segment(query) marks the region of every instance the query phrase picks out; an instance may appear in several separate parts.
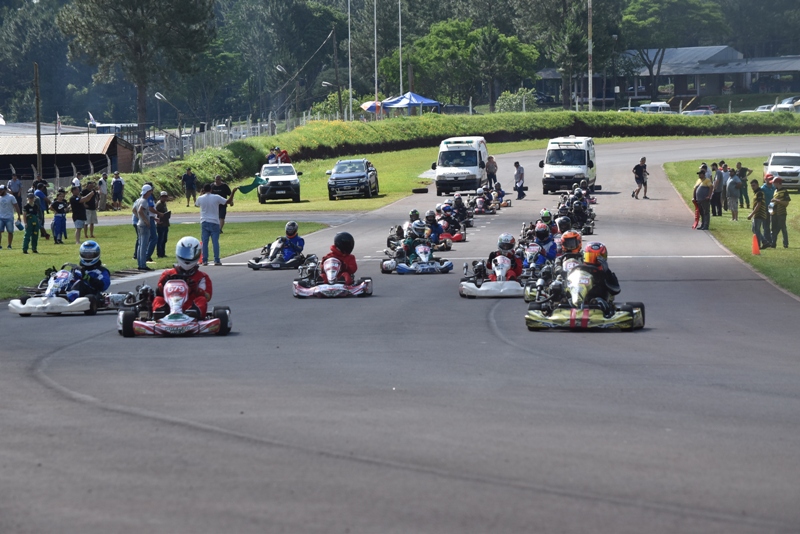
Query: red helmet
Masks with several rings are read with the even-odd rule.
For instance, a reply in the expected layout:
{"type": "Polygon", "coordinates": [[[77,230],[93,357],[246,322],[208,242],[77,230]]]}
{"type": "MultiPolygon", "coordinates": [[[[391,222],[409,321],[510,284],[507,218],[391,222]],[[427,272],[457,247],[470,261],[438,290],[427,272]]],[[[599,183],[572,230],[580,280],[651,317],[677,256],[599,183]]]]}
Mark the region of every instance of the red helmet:
{"type": "Polygon", "coordinates": [[[562,247],[565,253],[576,254],[581,252],[582,245],[581,234],[575,231],[570,230],[562,233],[562,247]]]}
{"type": "Polygon", "coordinates": [[[584,249],[584,263],[587,264],[598,265],[606,260],[608,255],[606,246],[600,242],[588,242],[584,249]]]}
{"type": "Polygon", "coordinates": [[[547,239],[550,235],[550,230],[547,224],[540,222],[536,224],[534,232],[536,238],[542,240],[547,239]]]}

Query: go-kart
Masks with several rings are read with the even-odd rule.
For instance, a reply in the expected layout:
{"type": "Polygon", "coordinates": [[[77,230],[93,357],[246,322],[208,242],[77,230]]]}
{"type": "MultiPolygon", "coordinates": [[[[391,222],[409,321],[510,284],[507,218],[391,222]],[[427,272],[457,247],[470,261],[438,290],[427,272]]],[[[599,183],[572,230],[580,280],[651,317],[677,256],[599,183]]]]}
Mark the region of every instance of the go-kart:
{"type": "Polygon", "coordinates": [[[305,262],[305,255],[298,253],[287,261],[283,256],[283,250],[286,245],[287,238],[284,236],[280,236],[273,243],[263,246],[260,257],[255,257],[248,261],[247,266],[254,270],[267,269],[279,270],[286,269],[296,269],[305,262]]]}
{"type": "Polygon", "coordinates": [[[389,234],[387,237],[386,246],[391,250],[395,250],[401,246],[407,232],[408,227],[410,223],[408,221],[402,225],[396,225],[391,227],[389,234]]]}
{"type": "Polygon", "coordinates": [[[336,258],[325,259],[322,263],[320,272],[318,258],[314,255],[310,255],[307,261],[299,269],[300,277],[293,280],[293,295],[298,298],[317,297],[321,298],[356,297],[367,297],[373,294],[373,279],[369,277],[359,279],[352,285],[347,284],[340,279],[341,267],[341,261],[336,258]]]}
{"type": "Polygon", "coordinates": [[[464,298],[478,298],[519,297],[523,295],[523,288],[524,280],[520,279],[507,280],[508,272],[512,266],[510,258],[504,256],[498,256],[492,259],[492,269],[497,281],[490,280],[487,275],[486,267],[483,261],[472,261],[473,274],[469,275],[468,265],[464,263],[464,271],[465,277],[461,279],[459,287],[459,295],[464,298]]]}
{"type": "MultiPolygon", "coordinates": [[[[633,330],[643,328],[645,324],[645,307],[643,303],[635,302],[616,304],[599,299],[585,300],[595,284],[595,278],[585,265],[577,265],[568,272],[565,281],[558,277],[548,285],[542,277],[536,283],[537,298],[529,304],[525,320],[527,328],[531,331],[555,329],[570,329],[574,330],[603,329],[633,330]]],[[[526,301],[530,291],[526,285],[526,301]]]]}
{"type": "Polygon", "coordinates": [[[9,311],[24,317],[37,313],[56,315],[66,313],[82,312],[86,315],[95,315],[98,311],[115,310],[125,307],[133,307],[139,302],[136,293],[108,293],[79,297],[70,302],[67,297],[67,293],[70,283],[81,270],[79,265],[68,263],[58,270],[53,267],[45,271],[46,278],[40,281],[33,295],[11,300],[8,305],[9,311]]]}
{"type": "Polygon", "coordinates": [[[140,293],[147,293],[147,297],[142,299],[141,303],[132,310],[119,310],[117,321],[119,334],[125,337],[146,336],[186,336],[198,334],[212,334],[224,336],[231,332],[232,324],[230,308],[225,306],[216,306],[204,317],[199,317],[192,313],[194,309],[184,314],[183,307],[189,295],[189,286],[186,281],[179,279],[173,279],[166,282],[163,289],[164,297],[169,307],[169,314],[162,311],[152,311],[153,290],[145,286],[140,293]]]}
{"type": "Polygon", "coordinates": [[[487,203],[485,198],[481,197],[478,197],[471,201],[471,203],[474,203],[473,211],[475,215],[488,214],[495,214],[496,210],[487,203]]]}
{"type": "Polygon", "coordinates": [[[472,208],[466,205],[462,205],[462,207],[453,209],[455,219],[461,223],[465,227],[473,227],[474,223],[474,212],[472,208]]]}
{"type": "Polygon", "coordinates": [[[420,242],[414,246],[417,260],[410,263],[407,262],[405,253],[401,247],[395,251],[384,250],[384,252],[390,259],[381,262],[381,272],[385,274],[389,274],[396,270],[398,274],[444,274],[453,269],[453,263],[445,259],[440,259],[432,257],[432,248],[429,240],[417,240],[420,242]]]}
{"type": "Polygon", "coordinates": [[[461,227],[455,227],[451,228],[451,224],[442,218],[439,222],[444,231],[439,237],[441,241],[448,240],[451,242],[466,242],[467,238],[466,227],[462,224],[458,225],[461,227]]]}

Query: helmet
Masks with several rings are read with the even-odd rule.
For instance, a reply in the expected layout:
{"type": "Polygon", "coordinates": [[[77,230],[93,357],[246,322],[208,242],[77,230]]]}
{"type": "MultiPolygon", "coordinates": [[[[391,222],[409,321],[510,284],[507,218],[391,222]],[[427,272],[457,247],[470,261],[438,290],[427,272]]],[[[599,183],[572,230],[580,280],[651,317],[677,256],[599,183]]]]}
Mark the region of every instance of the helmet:
{"type": "Polygon", "coordinates": [[[543,222],[549,225],[552,221],[552,216],[551,212],[547,209],[542,209],[540,212],[540,217],[543,222]]]}
{"type": "MultiPolygon", "coordinates": [[[[437,204],[435,208],[435,213],[437,214],[441,214],[442,212],[442,210],[443,204],[439,203],[441,204],[437,204]]],[[[427,216],[427,211],[426,213],[426,218],[427,216]]]]}
{"type": "Polygon", "coordinates": [[[556,222],[559,232],[563,234],[564,233],[571,229],[571,220],[565,216],[557,218],[556,222]]]}
{"type": "Polygon", "coordinates": [[[481,187],[480,187],[476,190],[476,194],[479,195],[483,195],[484,193],[484,189],[481,187]]]}
{"type": "Polygon", "coordinates": [[[415,236],[419,238],[424,237],[427,229],[426,224],[421,221],[415,221],[411,226],[411,233],[415,236]]]}
{"type": "Polygon", "coordinates": [[[574,191],[574,195],[577,200],[582,200],[583,198],[583,191],[579,188],[578,188],[574,191]]]}
{"type": "Polygon", "coordinates": [[[564,217],[562,216],[567,216],[569,209],[566,205],[562,204],[563,205],[559,206],[558,211],[559,216],[564,217]]]}
{"type": "Polygon", "coordinates": [[[431,224],[436,222],[436,213],[432,210],[428,210],[425,214],[425,220],[427,223],[431,223],[431,224]]]}
{"type": "Polygon", "coordinates": [[[455,199],[459,199],[461,198],[461,194],[457,192],[455,193],[454,193],[453,197],[454,201],[455,199]]]}
{"type": "Polygon", "coordinates": [[[99,245],[93,240],[83,242],[79,250],[80,264],[85,267],[91,267],[100,264],[101,260],[100,256],[101,252],[99,245]]]}
{"type": "Polygon", "coordinates": [[[572,204],[572,208],[574,212],[581,212],[585,211],[583,203],[579,201],[577,201],[572,204]]]}
{"type": "Polygon", "coordinates": [[[334,246],[340,251],[344,254],[350,254],[354,248],[354,244],[355,244],[353,236],[347,232],[340,232],[335,235],[334,240],[334,246]]]}
{"type": "Polygon", "coordinates": [[[588,189],[588,184],[587,180],[583,179],[580,183],[580,188],[583,189],[588,189]]]}
{"type": "Polygon", "coordinates": [[[565,253],[575,254],[581,252],[581,234],[573,230],[569,230],[562,234],[562,247],[565,253]]]}
{"type": "Polygon", "coordinates": [[[291,238],[297,235],[298,229],[298,223],[294,221],[288,221],[285,227],[285,230],[287,237],[291,238]]]}
{"type": "Polygon", "coordinates": [[[196,270],[201,253],[201,245],[198,239],[190,236],[187,236],[180,239],[176,245],[176,254],[177,266],[184,271],[191,271],[196,270]]]}
{"type": "Polygon", "coordinates": [[[442,209],[444,214],[447,215],[451,215],[453,211],[453,209],[451,206],[447,205],[444,205],[442,209]]]}
{"type": "Polygon", "coordinates": [[[547,224],[540,222],[536,224],[534,233],[537,239],[543,240],[547,239],[550,235],[550,230],[547,224]]]}
{"type": "Polygon", "coordinates": [[[498,249],[505,251],[512,251],[515,247],[516,241],[512,234],[504,233],[499,236],[498,241],[498,249]]]}
{"type": "Polygon", "coordinates": [[[446,199],[443,204],[446,206],[448,206],[452,207],[454,203],[454,200],[452,199],[446,199]]]}
{"type": "Polygon", "coordinates": [[[418,210],[414,209],[412,209],[409,213],[409,220],[412,222],[420,219],[420,215],[418,210]]]}
{"type": "Polygon", "coordinates": [[[608,255],[607,253],[607,249],[603,243],[599,242],[588,242],[584,249],[584,263],[596,265],[606,261],[608,255]]]}
{"type": "Polygon", "coordinates": [[[498,182],[496,182],[495,185],[495,190],[499,191],[500,190],[502,189],[501,184],[498,182]]]}

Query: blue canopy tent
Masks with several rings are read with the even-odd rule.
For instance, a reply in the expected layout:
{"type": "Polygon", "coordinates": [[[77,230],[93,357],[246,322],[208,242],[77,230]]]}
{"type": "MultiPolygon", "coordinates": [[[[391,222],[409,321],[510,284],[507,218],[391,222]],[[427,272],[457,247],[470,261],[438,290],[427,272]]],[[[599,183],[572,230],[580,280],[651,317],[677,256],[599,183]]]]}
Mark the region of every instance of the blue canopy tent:
{"type": "Polygon", "coordinates": [[[441,112],[441,107],[440,102],[433,100],[411,92],[408,92],[401,96],[387,99],[383,101],[382,106],[384,108],[406,108],[409,115],[412,107],[420,107],[420,115],[422,112],[422,107],[437,107],[437,112],[441,112]]]}

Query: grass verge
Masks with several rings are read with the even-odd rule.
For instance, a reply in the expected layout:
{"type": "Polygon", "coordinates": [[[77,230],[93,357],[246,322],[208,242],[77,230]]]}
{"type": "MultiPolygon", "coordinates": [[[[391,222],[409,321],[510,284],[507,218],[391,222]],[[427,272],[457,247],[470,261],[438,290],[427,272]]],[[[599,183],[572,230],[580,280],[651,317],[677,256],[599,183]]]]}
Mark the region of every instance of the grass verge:
{"type": "MultiPolygon", "coordinates": [[[[739,222],[732,222],[730,212],[723,211],[723,217],[711,217],[710,228],[711,234],[733,253],[780,286],[796,295],[800,295],[800,278],[796,277],[798,263],[800,263],[800,248],[797,243],[800,238],[800,215],[796,206],[792,206],[797,200],[789,205],[787,224],[790,240],[790,248],[784,249],[778,243],[778,248],[762,250],[760,255],[753,255],[751,250],[752,240],[751,222],[746,219],[751,210],[739,209],[739,222]]],[[[679,192],[688,206],[692,206],[691,199],[693,189],[696,182],[696,173],[701,160],[669,163],[664,166],[667,176],[679,192]]],[[[741,158],[742,165],[755,171],[750,177],[762,181],[762,164],[765,158],[741,158]]],[[[691,220],[691,215],[687,212],[687,225],[691,220]]],[[[749,195],[752,201],[752,190],[749,195]]]]}
{"type": "MultiPolygon", "coordinates": [[[[12,298],[22,294],[18,288],[22,286],[34,286],[43,278],[45,269],[51,266],[59,267],[66,262],[79,263],[78,246],[74,244],[54,245],[52,241],[39,240],[38,254],[23,255],[21,250],[22,240],[22,233],[16,233],[12,250],[3,249],[0,253],[0,263],[3,275],[0,279],[0,299],[12,298]]],[[[279,222],[226,223],[224,233],[220,238],[220,251],[222,256],[227,256],[261,247],[284,233],[284,222],[279,222]]],[[[96,241],[101,245],[103,262],[112,273],[119,270],[136,269],[137,263],[132,258],[136,236],[132,225],[101,227],[96,230],[96,241]]],[[[166,250],[168,257],[149,265],[155,269],[169,268],[173,263],[175,245],[182,236],[191,235],[200,238],[200,224],[177,224],[171,227],[166,250]]],[[[323,224],[299,221],[302,236],[325,227],[323,224]]]]}

